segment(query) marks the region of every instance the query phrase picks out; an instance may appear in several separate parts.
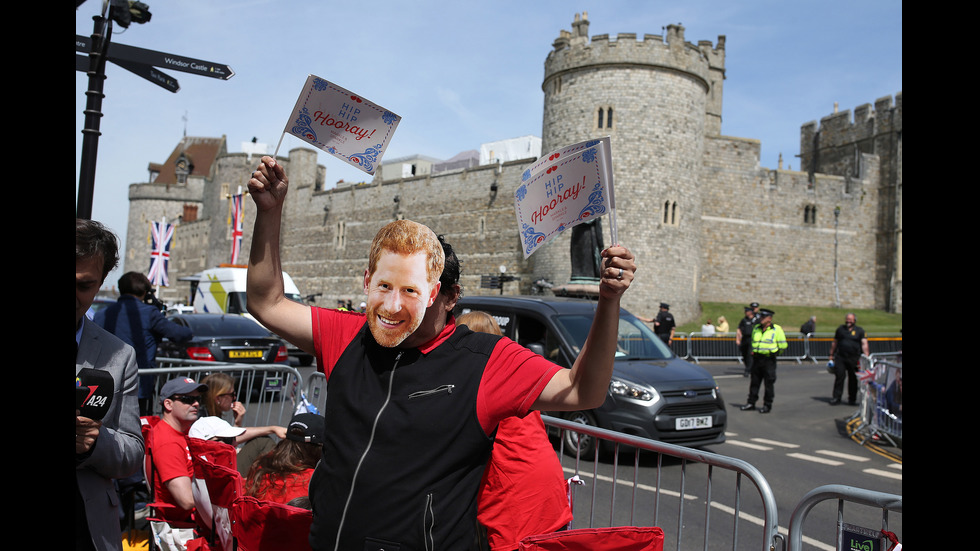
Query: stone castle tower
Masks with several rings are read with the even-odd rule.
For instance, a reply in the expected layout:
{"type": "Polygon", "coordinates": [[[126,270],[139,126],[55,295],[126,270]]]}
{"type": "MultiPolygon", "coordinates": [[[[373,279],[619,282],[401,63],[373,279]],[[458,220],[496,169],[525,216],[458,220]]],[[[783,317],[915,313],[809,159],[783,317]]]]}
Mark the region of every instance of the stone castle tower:
{"type": "MultiPolygon", "coordinates": [[[[702,200],[701,187],[705,135],[719,135],[725,55],[723,35],[715,48],[708,41],[694,45],[684,41],[684,28],[678,25],[667,26],[667,36],[646,35],[640,39],[633,33],[621,33],[612,41],[606,34],[589,37],[587,13],[575,16],[571,32],[562,30],[545,62],[542,152],[607,134],[611,139],[619,239],[641,259],[645,276],[634,284],[639,294],[650,297],[645,307],[652,308],[660,301],[670,303],[672,311],[684,318],[698,314],[698,280],[701,269],[702,200]]],[[[569,281],[569,235],[564,235],[531,257],[536,273],[550,273],[555,282],[569,281]]],[[[603,244],[610,245],[610,217],[602,218],[603,244]]]]}
{"type": "MultiPolygon", "coordinates": [[[[700,301],[835,306],[902,311],[901,250],[902,98],[885,97],[851,111],[843,111],[801,126],[801,171],[761,168],[759,140],[721,135],[725,41],[688,43],[681,25],[669,25],[665,35],[588,35],[589,21],[584,13],[555,39],[544,63],[541,153],[607,134],[611,140],[619,240],[636,254],[640,271],[622,306],[639,315],[653,315],[659,302],[667,302],[680,323],[700,316],[700,301]]],[[[291,177],[282,233],[283,266],[305,295],[319,295],[316,305],[334,306],[337,300],[361,301],[363,272],[370,241],[378,229],[395,218],[408,218],[427,225],[454,245],[463,263],[462,285],[466,294],[497,294],[500,290],[481,287],[481,275],[499,275],[502,265],[514,279],[503,286],[503,294],[530,294],[542,279],[561,287],[573,280],[570,232],[564,233],[524,260],[515,223],[513,195],[533,157],[435,171],[381,170],[371,182],[325,188],[326,171],[311,148],[299,147],[278,158],[291,177]]],[[[151,181],[130,185],[130,215],[125,270],[145,270],[149,253],[145,224],[162,218],[179,222],[171,252],[171,282],[227,261],[232,239],[228,200],[259,161],[250,153],[227,153],[223,138],[184,138],[164,165],[150,164],[151,181]],[[190,172],[181,177],[180,158],[190,159],[190,172]]],[[[247,262],[255,206],[246,199],[242,264],[247,262]]],[[[159,293],[166,302],[186,300],[188,286],[177,283],[159,293]]],[[[603,245],[610,246],[610,216],[599,218],[603,245]]]]}

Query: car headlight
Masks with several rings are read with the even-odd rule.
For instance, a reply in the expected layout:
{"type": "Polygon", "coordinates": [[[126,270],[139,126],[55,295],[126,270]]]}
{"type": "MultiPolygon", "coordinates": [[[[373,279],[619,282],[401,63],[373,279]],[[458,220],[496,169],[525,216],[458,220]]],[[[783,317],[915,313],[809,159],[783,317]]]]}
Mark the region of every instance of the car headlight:
{"type": "Polygon", "coordinates": [[[648,404],[656,403],[660,397],[656,390],[618,379],[614,378],[610,380],[609,389],[611,394],[631,399],[648,404]]]}

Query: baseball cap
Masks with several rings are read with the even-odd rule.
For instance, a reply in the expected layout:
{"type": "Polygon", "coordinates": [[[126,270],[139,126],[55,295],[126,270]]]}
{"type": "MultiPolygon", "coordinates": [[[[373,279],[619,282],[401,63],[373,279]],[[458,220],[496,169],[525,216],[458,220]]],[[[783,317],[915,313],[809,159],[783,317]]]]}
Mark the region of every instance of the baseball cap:
{"type": "Polygon", "coordinates": [[[188,436],[204,440],[209,440],[216,437],[224,438],[237,437],[245,432],[245,428],[241,427],[234,427],[222,418],[215,416],[208,416],[201,418],[194,422],[189,431],[188,436]]]}
{"type": "Polygon", "coordinates": [[[197,383],[194,379],[187,377],[179,377],[170,380],[165,383],[161,389],[160,394],[160,401],[162,401],[176,395],[189,393],[197,390],[202,393],[208,391],[208,385],[197,383]]]}
{"type": "Polygon", "coordinates": [[[293,416],[287,428],[287,439],[300,442],[307,442],[317,444],[323,444],[325,432],[325,421],[323,417],[319,415],[310,413],[303,413],[293,416]]]}

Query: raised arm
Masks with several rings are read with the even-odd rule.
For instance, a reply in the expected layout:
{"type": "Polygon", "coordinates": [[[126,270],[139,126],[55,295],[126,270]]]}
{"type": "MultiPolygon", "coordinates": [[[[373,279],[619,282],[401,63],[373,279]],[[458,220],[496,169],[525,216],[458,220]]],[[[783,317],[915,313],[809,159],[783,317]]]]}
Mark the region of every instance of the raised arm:
{"type": "Polygon", "coordinates": [[[280,251],[282,211],[288,187],[288,179],[282,167],[271,157],[265,155],[248,183],[249,193],[257,208],[250,252],[246,290],[248,311],[265,327],[308,353],[314,353],[311,314],[309,307],[285,298],[280,251]]]}
{"type": "Polygon", "coordinates": [[[603,265],[599,299],[590,332],[572,368],[559,370],[546,386],[533,405],[534,410],[569,410],[592,409],[598,407],[604,402],[612,373],[617,345],[621,296],[630,285],[636,268],[633,255],[626,249],[620,246],[614,246],[602,251],[603,265]]]}

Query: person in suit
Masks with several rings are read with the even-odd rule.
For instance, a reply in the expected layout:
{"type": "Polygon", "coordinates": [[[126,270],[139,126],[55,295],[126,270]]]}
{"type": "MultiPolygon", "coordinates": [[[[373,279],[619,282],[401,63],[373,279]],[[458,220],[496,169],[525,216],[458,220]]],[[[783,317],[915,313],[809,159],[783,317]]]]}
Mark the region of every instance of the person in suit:
{"type": "Polygon", "coordinates": [[[76,550],[122,550],[118,494],[112,479],[127,477],[140,469],[144,454],[137,400],[137,363],[134,349],[87,318],[86,314],[106,277],[118,262],[118,242],[116,236],[100,222],[76,218],[76,385],[82,368],[103,370],[110,374],[115,384],[112,399],[103,419],[96,420],[81,416],[76,407],[76,550]]]}
{"type": "MultiPolygon", "coordinates": [[[[96,323],[132,346],[137,353],[137,364],[139,369],[151,369],[156,367],[155,359],[159,342],[165,338],[177,343],[188,342],[193,336],[192,330],[186,326],[180,325],[166,318],[158,308],[146,302],[147,297],[152,295],[152,284],[146,275],[131,270],[118,279],[118,286],[120,297],[116,303],[98,311],[93,318],[96,323]]],[[[139,397],[140,415],[151,415],[155,375],[145,375],[140,377],[139,386],[139,397]]]]}

